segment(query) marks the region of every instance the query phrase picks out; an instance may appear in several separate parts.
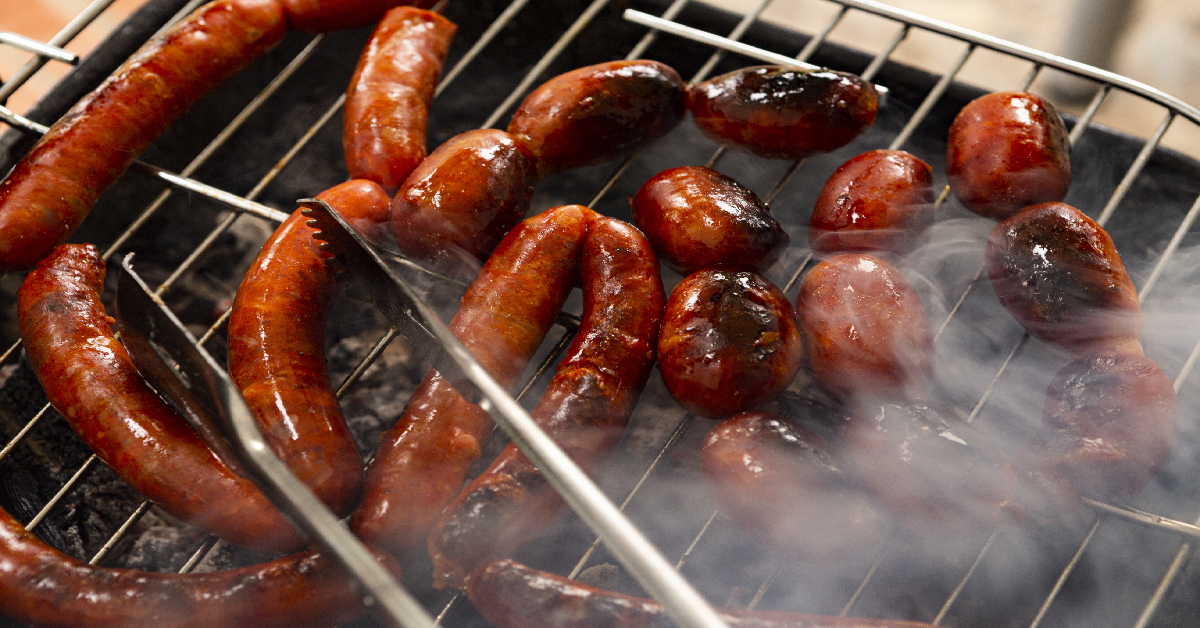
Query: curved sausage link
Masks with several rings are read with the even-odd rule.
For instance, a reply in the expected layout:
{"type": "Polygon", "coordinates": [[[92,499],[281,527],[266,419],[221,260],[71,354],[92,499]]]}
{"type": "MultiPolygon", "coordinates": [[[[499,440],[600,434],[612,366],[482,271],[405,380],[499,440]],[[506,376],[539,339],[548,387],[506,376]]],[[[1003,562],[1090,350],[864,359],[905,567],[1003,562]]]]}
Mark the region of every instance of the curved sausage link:
{"type": "Polygon", "coordinates": [[[0,185],[0,271],[30,269],[81,224],[102,192],[112,185],[137,156],[197,100],[277,43],[285,33],[284,15],[276,0],[218,0],[207,4],[172,29],[150,41],[93,92],[84,98],[50,129],[0,185]]]}
{"type": "MultiPolygon", "coordinates": [[[[654,365],[656,341],[664,307],[664,294],[655,255],[647,239],[635,228],[614,218],[600,217],[587,229],[580,265],[580,280],[584,295],[583,323],[531,417],[585,470],[595,468],[616,445],[654,365]]],[[[510,444],[485,472],[464,489],[440,517],[429,538],[429,550],[434,562],[435,586],[461,587],[472,569],[488,559],[507,555],[535,536],[564,509],[562,499],[515,444],[510,444]]]]}
{"type": "MultiPolygon", "coordinates": [[[[366,612],[352,579],[336,560],[309,550],[259,565],[223,572],[185,574],[150,573],[132,570],[94,567],[63,554],[34,536],[4,510],[0,510],[0,614],[24,624],[46,628],[181,628],[200,625],[233,628],[285,628],[329,626],[353,620],[366,612]]],[[[396,575],[400,569],[390,557],[376,550],[375,557],[396,575]]]]}
{"type": "MultiPolygon", "coordinates": [[[[234,302],[228,327],[228,358],[230,373],[246,400],[273,452],[334,511],[343,516],[351,512],[362,489],[362,458],[344,421],[325,361],[325,329],[330,307],[339,291],[335,275],[299,209],[269,239],[243,279],[234,302]]],[[[332,188],[318,195],[348,220],[368,229],[385,221],[390,198],[377,183],[355,179],[332,188]]]]}
{"type": "Polygon", "coordinates": [[[350,177],[374,180],[390,193],[394,193],[426,154],[426,132],[428,113],[442,65],[457,27],[439,14],[410,7],[399,7],[388,12],[376,27],[359,61],[348,88],[344,111],[343,144],[350,177]]]}
{"type": "Polygon", "coordinates": [[[234,474],[204,444],[187,423],[142,381],[125,349],[114,336],[100,299],[105,267],[94,245],[61,245],[26,278],[18,294],[19,323],[25,351],[49,399],[84,442],[126,482],[176,518],[233,543],[268,551],[294,550],[302,544],[297,534],[250,480],[234,474]]]}
{"type": "MultiPolygon", "coordinates": [[[[576,280],[579,254],[587,227],[596,215],[590,209],[576,205],[552,209],[523,221],[504,239],[465,294],[450,324],[451,331],[501,385],[511,390],[554,321],[576,280]]],[[[461,490],[467,471],[480,455],[481,442],[491,430],[492,420],[482,409],[464,399],[432,368],[413,394],[397,424],[383,436],[379,450],[367,473],[363,501],[352,520],[352,528],[362,539],[396,552],[423,542],[432,523],[449,501],[461,490]]]]}

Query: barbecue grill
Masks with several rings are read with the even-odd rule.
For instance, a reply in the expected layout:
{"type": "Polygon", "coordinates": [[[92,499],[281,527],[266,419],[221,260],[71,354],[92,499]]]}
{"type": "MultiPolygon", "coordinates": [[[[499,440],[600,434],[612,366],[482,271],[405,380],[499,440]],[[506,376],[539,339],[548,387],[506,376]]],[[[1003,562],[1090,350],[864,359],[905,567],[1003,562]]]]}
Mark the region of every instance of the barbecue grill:
{"type": "MultiPolygon", "coordinates": [[[[961,68],[976,54],[999,55],[1023,66],[1024,77],[1003,89],[1039,89],[1053,72],[1094,80],[1098,93],[1080,116],[1070,116],[1074,183],[1067,201],[1105,225],[1117,245],[1146,309],[1145,349],[1174,381],[1181,408],[1180,430],[1172,457],[1151,487],[1122,503],[1086,502],[1078,520],[1052,525],[1002,526],[977,538],[898,537],[880,550],[828,565],[781,560],[716,513],[698,477],[698,443],[714,422],[686,414],[653,375],[622,442],[596,481],[713,605],[912,619],[950,626],[1195,626],[1200,606],[1193,593],[1200,575],[1189,560],[1199,536],[1200,487],[1200,442],[1194,422],[1200,404],[1192,371],[1200,349],[1195,302],[1200,163],[1160,146],[1171,127],[1200,124],[1200,111],[1160,92],[1119,76],[865,0],[835,0],[834,19],[813,33],[795,32],[758,19],[770,0],[741,16],[684,0],[484,0],[450,3],[444,11],[459,27],[430,116],[430,147],[471,128],[502,126],[525,94],[552,75],[583,65],[627,57],[663,60],[692,81],[762,61],[765,52],[859,74],[889,89],[876,123],[861,138],[833,153],[788,164],[721,149],[686,122],[661,141],[626,160],[557,175],[539,185],[531,212],[574,202],[629,221],[626,198],[654,173],[682,164],[714,166],[760,194],[792,237],[792,247],[767,275],[792,297],[811,261],[804,232],[817,193],[831,171],[854,154],[877,148],[904,148],[933,165],[937,189],[944,187],[944,142],[954,113],[984,90],[957,80],[961,68]],[[1092,121],[1104,103],[1118,93],[1162,108],[1162,122],[1147,139],[1107,129],[1092,121]],[[962,53],[934,73],[891,58],[913,33],[931,33],[957,43],[962,53]],[[895,36],[866,51],[829,42],[844,17],[868,13],[891,24],[895,36]]],[[[224,323],[238,283],[259,247],[296,202],[346,179],[339,120],[343,94],[370,28],[318,36],[290,33],[281,45],[209,96],[164,135],[99,203],[72,241],[95,242],[113,267],[124,252],[136,252],[134,266],[218,360],[224,357],[224,323]]],[[[92,563],[157,571],[213,570],[260,561],[266,557],[207,538],[148,505],[90,453],[48,405],[22,354],[15,332],[15,278],[3,279],[8,304],[0,319],[0,504],[50,544],[92,563]]],[[[991,225],[943,195],[927,242],[902,264],[922,297],[937,339],[937,397],[1014,451],[1038,427],[1046,385],[1069,357],[1029,337],[998,303],[982,273],[983,242],[991,225]]],[[[343,297],[331,318],[327,351],[348,420],[366,458],[428,366],[371,306],[343,297]]],[[[29,148],[39,125],[48,125],[162,25],[202,3],[153,0],[28,112],[0,140],[5,171],[29,148]]],[[[604,586],[637,592],[635,584],[578,518],[568,514],[517,556],[527,563],[604,586]]],[[[462,596],[429,588],[427,557],[404,556],[405,584],[443,625],[487,626],[462,596]]],[[[531,408],[578,325],[576,297],[535,360],[518,400],[531,408]]],[[[771,408],[826,433],[839,413],[801,376],[771,408]]],[[[409,269],[409,275],[447,320],[465,285],[409,269]]],[[[36,70],[33,64],[0,89],[0,99],[36,70]]],[[[485,450],[485,463],[505,444],[499,432],[485,450]]],[[[682,278],[664,269],[668,289],[682,278]]]]}

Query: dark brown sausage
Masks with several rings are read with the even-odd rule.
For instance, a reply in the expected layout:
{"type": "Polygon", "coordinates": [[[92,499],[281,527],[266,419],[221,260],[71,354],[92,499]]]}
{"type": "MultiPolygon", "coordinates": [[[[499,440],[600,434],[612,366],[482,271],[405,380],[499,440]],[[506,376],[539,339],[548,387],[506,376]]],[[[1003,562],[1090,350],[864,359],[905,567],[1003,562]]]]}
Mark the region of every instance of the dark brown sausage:
{"type": "Polygon", "coordinates": [[[394,198],[390,218],[393,234],[400,250],[410,256],[430,263],[448,274],[471,276],[509,231],[522,220],[531,200],[536,178],[532,154],[510,134],[494,129],[482,129],[459,134],[441,145],[413,171],[394,198]]]}
{"type": "Polygon", "coordinates": [[[1002,220],[1029,205],[1060,201],[1066,196],[1071,180],[1069,140],[1065,125],[1053,105],[1038,96],[1023,92],[1000,92],[983,96],[966,105],[956,117],[949,132],[946,157],[948,181],[957,198],[970,209],[986,217],[1002,220]]]}
{"type": "Polygon", "coordinates": [[[401,6],[415,6],[422,9],[427,9],[437,4],[437,0],[279,0],[286,15],[288,28],[295,30],[316,33],[324,33],[368,26],[377,23],[388,10],[401,6]]]}
{"type": "MultiPolygon", "coordinates": [[[[325,360],[325,326],[339,287],[333,270],[320,250],[306,219],[298,209],[268,240],[240,284],[228,324],[228,360],[230,373],[248,403],[270,448],[330,509],[342,516],[348,515],[357,503],[362,483],[362,458],[342,416],[325,360]]],[[[377,183],[356,179],[334,187],[318,195],[349,221],[368,231],[385,223],[390,199],[377,183]]]]}
{"type": "Polygon", "coordinates": [[[884,537],[885,521],[876,505],[826,441],[802,426],[764,412],[744,412],[721,422],[708,433],[701,449],[701,467],[706,485],[721,513],[772,548],[801,559],[827,561],[872,551],[884,537]]]}
{"type": "MultiPolygon", "coordinates": [[[[303,552],[262,564],[223,572],[185,574],[151,573],[132,570],[95,567],[63,554],[42,542],[4,511],[0,509],[0,614],[21,623],[44,628],[181,628],[195,626],[221,626],[229,628],[287,628],[331,626],[357,618],[367,613],[353,580],[336,560],[315,552],[303,552]]],[[[397,575],[400,568],[386,553],[375,551],[375,558],[397,575]]]]}
{"type": "MultiPolygon", "coordinates": [[[[382,437],[380,448],[367,473],[363,501],[353,518],[352,529],[363,539],[395,552],[425,543],[430,526],[448,502],[460,491],[470,466],[479,458],[482,441],[492,429],[492,419],[479,407],[466,401],[432,368],[409,400],[398,423],[382,437]]],[[[591,209],[576,205],[552,209],[523,221],[501,243],[464,296],[450,324],[451,330],[500,384],[511,390],[556,318],[577,277],[578,257],[587,228],[595,216],[591,209]]]]}
{"type": "Polygon", "coordinates": [[[708,418],[724,417],[756,407],[771,400],[790,385],[800,367],[803,349],[792,306],[781,290],[764,277],[750,272],[716,268],[703,270],[688,276],[675,287],[668,299],[658,346],[658,363],[663,381],[673,398],[691,413],[708,418]]]}
{"type": "Polygon", "coordinates": [[[809,242],[815,256],[821,258],[842,253],[866,253],[881,257],[898,257],[910,252],[934,218],[934,197],[932,185],[932,168],[922,160],[905,151],[880,149],[861,154],[847,161],[831,175],[820,192],[810,219],[808,234],[809,242]]]}
{"type": "Polygon", "coordinates": [[[802,282],[796,301],[796,314],[804,341],[806,364],[816,385],[836,400],[851,406],[873,400],[912,400],[926,398],[932,380],[935,360],[929,324],[918,296],[900,271],[881,259],[863,254],[844,254],[829,258],[812,269],[802,282]]]}
{"type": "Polygon", "coordinates": [[[1096,352],[1143,353],[1140,338],[1142,315],[1136,290],[1110,237],[1104,229],[1077,209],[1062,203],[1047,203],[1029,207],[998,224],[989,235],[986,252],[989,277],[999,299],[1013,316],[1035,337],[1057,345],[1078,356],[1096,352]]]}
{"type": "Polygon", "coordinates": [[[79,226],[100,196],[151,143],[201,97],[278,42],[286,31],[282,12],[276,0],[218,0],[204,6],[170,30],[147,43],[92,93],[79,102],[47,132],[0,185],[0,271],[30,269],[79,226]]]}
{"type": "Polygon", "coordinates": [[[28,275],[18,293],[19,323],[25,350],[50,401],[87,445],[130,485],[174,517],[235,544],[271,551],[295,550],[302,542],[294,530],[250,480],[234,474],[208,449],[189,425],[142,381],[126,351],[114,335],[100,299],[106,267],[93,245],[60,245],[28,275]]]}
{"type": "Polygon", "coordinates": [[[760,273],[764,272],[779,258],[791,239],[769,212],[769,208],[751,191],[725,175],[705,167],[687,166],[663,171],[647,181],[630,201],[634,222],[646,235],[664,262],[673,269],[685,276],[707,267],[718,265],[738,266],[760,273]]]}
{"type": "MultiPolygon", "coordinates": [[[[670,628],[675,626],[660,605],[651,600],[612,592],[581,584],[558,575],[536,570],[511,560],[499,560],[485,565],[474,572],[469,582],[468,597],[490,623],[498,628],[594,628],[601,626],[628,628],[670,628]]],[[[716,613],[732,628],[932,628],[931,624],[893,619],[867,619],[769,611],[752,611],[718,608],[716,613]]]]}
{"type": "Polygon", "coordinates": [[[426,155],[426,132],[428,113],[442,65],[457,27],[439,14],[410,7],[399,7],[388,12],[376,27],[361,56],[348,88],[343,117],[343,141],[346,160],[351,178],[367,179],[380,183],[389,194],[394,193],[426,155]]]}
{"type": "Polygon", "coordinates": [[[684,83],[675,70],[661,63],[647,60],[625,60],[598,64],[577,69],[552,78],[529,94],[514,114],[507,129],[531,150],[536,157],[539,177],[600,163],[627,155],[665,135],[682,120],[686,110],[686,92],[684,83]]]}
{"type": "Polygon", "coordinates": [[[767,158],[799,159],[818,153],[830,151],[849,143],[873,123],[878,106],[878,95],[873,85],[853,75],[828,70],[808,71],[772,66],[757,66],[734,71],[691,86],[688,91],[689,109],[698,128],[716,141],[767,158]]]}
{"type": "MultiPolygon", "coordinates": [[[[599,217],[587,230],[579,266],[584,305],[581,327],[531,417],[587,472],[595,468],[616,445],[654,365],[655,349],[665,299],[654,253],[647,239],[633,227],[613,218],[599,217]]],[[[435,586],[460,587],[473,569],[487,560],[508,555],[534,537],[563,510],[565,504],[537,469],[514,444],[510,444],[484,473],[469,484],[447,508],[433,528],[428,545],[434,564],[435,586]]]]}

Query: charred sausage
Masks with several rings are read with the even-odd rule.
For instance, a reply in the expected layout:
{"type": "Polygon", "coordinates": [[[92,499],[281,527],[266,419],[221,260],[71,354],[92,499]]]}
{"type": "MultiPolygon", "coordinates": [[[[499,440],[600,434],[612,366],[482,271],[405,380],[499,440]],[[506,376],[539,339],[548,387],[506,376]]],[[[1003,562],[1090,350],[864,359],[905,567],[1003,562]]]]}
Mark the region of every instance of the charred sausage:
{"type": "Polygon", "coordinates": [[[661,63],[647,60],[628,60],[604,63],[577,69],[552,78],[529,94],[512,117],[507,130],[529,148],[536,157],[538,178],[570,169],[593,165],[627,155],[665,135],[682,120],[686,109],[686,92],[684,83],[675,70],[661,63]]]}
{"type": "Polygon", "coordinates": [[[18,319],[25,351],[50,401],[88,446],[130,485],[174,517],[235,544],[271,551],[293,550],[301,545],[300,537],[249,479],[234,474],[204,444],[192,428],[141,379],[126,351],[114,335],[100,299],[106,267],[93,245],[60,245],[27,276],[18,294],[18,319]]]}
{"type": "MultiPolygon", "coordinates": [[[[616,445],[654,365],[655,347],[665,299],[654,253],[648,241],[635,228],[614,218],[600,217],[587,229],[579,267],[584,306],[581,326],[531,417],[586,471],[595,468],[616,445]]],[[[507,556],[536,535],[563,510],[564,503],[538,470],[514,444],[510,444],[486,470],[466,487],[448,507],[435,525],[427,543],[434,563],[435,585],[459,587],[474,568],[492,558],[507,556]]]]}
{"type": "Polygon", "coordinates": [[[731,178],[705,167],[687,166],[663,171],[647,181],[630,201],[634,222],[649,238],[655,250],[668,266],[685,276],[704,268],[716,265],[740,266],[759,273],[764,272],[777,260],[790,242],[789,236],[769,213],[769,209],[754,193],[731,178]]]}
{"type": "Polygon", "coordinates": [[[438,0],[279,0],[286,15],[288,28],[295,30],[316,33],[324,33],[368,26],[377,23],[392,8],[409,5],[424,9],[428,9],[436,5],[438,0]]]}
{"type": "MultiPolygon", "coordinates": [[[[96,567],[63,554],[43,542],[4,511],[0,509],[0,614],[26,625],[48,628],[181,628],[198,625],[252,628],[324,627],[350,621],[367,613],[352,579],[335,559],[316,552],[303,552],[258,565],[223,572],[186,574],[150,573],[132,570],[96,567]]],[[[400,567],[384,552],[374,551],[375,558],[397,575],[400,567]]]]}
{"type": "MultiPolygon", "coordinates": [[[[576,205],[556,208],[522,221],[501,243],[464,296],[450,324],[451,330],[501,385],[512,389],[555,319],[576,280],[579,254],[588,225],[596,215],[589,209],[576,205]]],[[[482,409],[464,399],[432,368],[409,400],[398,423],[383,436],[380,447],[367,473],[363,501],[352,520],[352,529],[363,539],[395,552],[416,546],[425,540],[431,524],[446,505],[460,491],[469,468],[479,456],[482,442],[492,428],[492,420],[482,409]]]]}
{"type": "Polygon", "coordinates": [[[46,133],[0,185],[0,271],[22,270],[31,268],[80,225],[100,196],[150,143],[205,94],[277,43],[285,32],[284,16],[276,0],[217,0],[204,6],[167,32],[152,39],[93,92],[83,98],[46,133]]]}
{"type": "Polygon", "coordinates": [[[1063,200],[1070,186],[1071,174],[1069,154],[1070,146],[1065,124],[1052,104],[1033,94],[1022,92],[1001,92],[984,95],[965,106],[953,121],[947,141],[946,157],[948,181],[956,197],[972,211],[997,220],[1003,220],[1026,206],[1063,200]]]}
{"type": "Polygon", "coordinates": [[[426,132],[428,113],[442,65],[457,27],[439,14],[409,7],[399,7],[388,12],[376,27],[361,56],[348,88],[344,109],[343,144],[350,177],[376,181],[390,194],[394,193],[426,155],[426,132]]]}
{"type": "Polygon", "coordinates": [[[878,94],[873,85],[851,74],[827,70],[810,71],[772,66],[757,66],[734,71],[691,86],[688,92],[688,107],[698,128],[717,142],[767,158],[798,159],[839,148],[857,137],[874,122],[878,104],[878,94]]]}
{"type": "MultiPolygon", "coordinates": [[[[330,509],[342,516],[348,515],[358,501],[362,482],[362,458],[344,421],[325,361],[325,329],[330,307],[339,291],[334,272],[298,209],[268,240],[240,284],[231,312],[228,330],[228,361],[230,374],[242,392],[270,448],[330,509]]],[[[318,195],[352,223],[358,223],[368,231],[384,223],[390,199],[377,183],[356,179],[334,187],[318,195]]]]}
{"type": "Polygon", "coordinates": [[[808,238],[815,257],[822,258],[841,253],[866,253],[880,257],[898,257],[910,252],[933,220],[934,197],[932,185],[932,168],[921,159],[905,151],[880,149],[861,154],[843,163],[827,180],[818,197],[809,223],[808,238]]]}

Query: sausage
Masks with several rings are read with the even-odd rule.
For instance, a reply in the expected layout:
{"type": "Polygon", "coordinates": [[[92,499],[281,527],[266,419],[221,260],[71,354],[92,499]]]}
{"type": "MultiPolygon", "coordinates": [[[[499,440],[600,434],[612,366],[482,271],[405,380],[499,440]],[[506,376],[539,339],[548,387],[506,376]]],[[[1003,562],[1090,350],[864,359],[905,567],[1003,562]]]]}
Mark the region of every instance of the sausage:
{"type": "MultiPolygon", "coordinates": [[[[442,376],[431,368],[408,402],[400,419],[381,439],[381,445],[367,472],[362,503],[354,515],[350,527],[364,540],[395,552],[424,543],[432,522],[461,489],[469,468],[480,456],[481,443],[491,430],[492,420],[481,408],[464,400],[442,376]]],[[[554,208],[523,221],[501,243],[466,292],[450,324],[451,330],[501,386],[511,390],[549,329],[576,281],[578,258],[587,226],[596,216],[589,208],[576,205],[554,208]]]]}
{"type": "Polygon", "coordinates": [[[531,200],[536,179],[533,156],[523,145],[506,132],[493,129],[479,129],[457,135],[440,146],[413,171],[395,196],[391,209],[390,222],[397,245],[405,254],[433,265],[444,272],[455,275],[472,275],[509,231],[522,220],[531,200]]]}
{"type": "Polygon", "coordinates": [[[27,276],[18,293],[18,320],[25,351],[50,401],[94,453],[136,490],[174,517],[233,543],[266,551],[284,551],[298,548],[302,543],[296,532],[249,479],[234,474],[203,443],[193,429],[140,378],[129,356],[112,331],[100,298],[106,268],[94,245],[60,245],[27,276]]]}
{"type": "Polygon", "coordinates": [[[376,27],[362,54],[349,84],[343,115],[343,142],[350,178],[369,179],[382,185],[392,195],[426,155],[426,130],[429,110],[442,65],[457,27],[439,14],[409,7],[399,7],[388,12],[376,27]]]}
{"type": "Polygon", "coordinates": [[[1063,203],[1047,203],[1029,207],[998,224],[989,235],[986,251],[986,262],[991,283],[1002,304],[1033,336],[1061,347],[1077,356],[1098,352],[1143,353],[1140,337],[1142,316],[1136,290],[1110,237],[1104,229],[1077,209],[1063,203]]]}
{"type": "Polygon", "coordinates": [[[205,94],[277,43],[285,32],[283,14],[276,0],[217,0],[206,5],[162,35],[153,38],[94,91],[81,100],[46,133],[0,185],[0,271],[24,270],[31,268],[80,225],[99,197],[150,143],[205,94]]]}
{"type": "Polygon", "coordinates": [[[804,341],[807,368],[818,387],[839,402],[852,406],[877,400],[916,400],[925,398],[931,385],[935,362],[932,338],[928,321],[918,296],[900,271],[884,260],[863,254],[843,254],[825,260],[810,270],[801,285],[796,300],[797,319],[804,341]]]}
{"type": "MultiPolygon", "coordinates": [[[[654,252],[645,237],[634,227],[615,219],[600,216],[590,226],[584,240],[579,271],[585,301],[581,326],[531,417],[586,471],[596,468],[617,444],[654,365],[656,344],[665,298],[654,252]]],[[[459,587],[474,568],[489,559],[506,556],[534,537],[563,510],[564,502],[525,455],[511,442],[495,461],[460,493],[436,522],[427,542],[434,566],[435,586],[459,587]]]]}
{"type": "Polygon", "coordinates": [[[729,177],[705,167],[688,166],[664,170],[647,181],[630,201],[634,222],[649,238],[655,250],[669,267],[685,276],[709,266],[720,265],[740,266],[759,273],[766,272],[787,247],[791,239],[769,212],[769,208],[751,191],[729,177]]]}
{"type": "Polygon", "coordinates": [[[438,0],[278,0],[286,15],[288,29],[314,33],[324,33],[367,26],[377,23],[390,10],[396,7],[409,5],[426,10],[437,4],[438,0]]]}
{"type": "Polygon", "coordinates": [[[828,561],[870,551],[881,542],[886,525],[877,506],[827,442],[803,426],[765,412],[746,412],[722,421],[707,434],[701,448],[701,468],[705,484],[722,514],[774,549],[800,559],[828,561]]]}
{"type": "Polygon", "coordinates": [[[781,290],[764,277],[747,271],[713,268],[693,273],[677,284],[668,299],[658,345],[658,363],[664,384],[674,399],[689,412],[706,418],[719,418],[754,408],[771,400],[789,386],[800,368],[803,349],[792,306],[781,290]]]}
{"type": "Polygon", "coordinates": [[[686,111],[686,87],[677,72],[665,64],[648,60],[623,60],[583,67],[554,77],[530,93],[512,116],[507,130],[529,148],[536,157],[539,178],[571,169],[594,165],[628,155],[665,135],[681,122],[686,111]]]}
{"type": "MultiPolygon", "coordinates": [[[[536,570],[506,558],[489,563],[476,570],[469,581],[468,597],[490,623],[498,628],[593,628],[597,626],[620,626],[624,628],[670,628],[674,625],[660,605],[651,600],[617,593],[585,585],[551,573],[536,570]]],[[[867,619],[782,612],[717,608],[716,613],[732,628],[932,628],[931,624],[893,619],[867,619]]]]}
{"type": "MultiPolygon", "coordinates": [[[[197,625],[254,628],[324,627],[350,621],[367,613],[353,580],[335,559],[317,552],[303,552],[258,565],[223,572],[179,574],[141,572],[134,570],[96,567],[63,554],[43,542],[4,511],[0,509],[0,614],[24,625],[46,628],[183,628],[197,625]]],[[[398,576],[400,567],[384,552],[374,551],[374,557],[398,576]]]]}
{"type": "Polygon", "coordinates": [[[905,151],[880,149],[860,154],[844,163],[828,178],[817,199],[808,227],[808,240],[815,256],[821,259],[841,253],[866,253],[879,257],[900,257],[911,251],[934,219],[934,197],[932,183],[932,168],[921,159],[905,151]]]}
{"type": "MultiPolygon", "coordinates": [[[[347,516],[357,503],[362,483],[362,458],[341,413],[325,360],[325,329],[330,307],[340,290],[334,273],[305,218],[298,209],[268,240],[241,282],[232,308],[228,330],[228,361],[230,374],[242,392],[269,446],[302,482],[336,514],[347,516]]],[[[370,228],[385,222],[390,199],[376,182],[353,180],[336,186],[318,195],[349,221],[370,228]]]]}
{"type": "Polygon", "coordinates": [[[814,154],[831,151],[852,141],[874,122],[878,106],[878,93],[873,85],[854,75],[828,70],[810,71],[774,66],[755,66],[734,71],[691,86],[688,91],[688,107],[698,128],[706,135],[720,143],[767,158],[800,159],[814,154]]]}
{"type": "Polygon", "coordinates": [[[948,182],[956,197],[969,209],[986,217],[1003,220],[1026,206],[1064,200],[1071,182],[1069,137],[1064,123],[1052,104],[1033,94],[1022,92],[998,92],[977,98],[962,109],[952,123],[947,141],[946,158],[948,182]]]}

